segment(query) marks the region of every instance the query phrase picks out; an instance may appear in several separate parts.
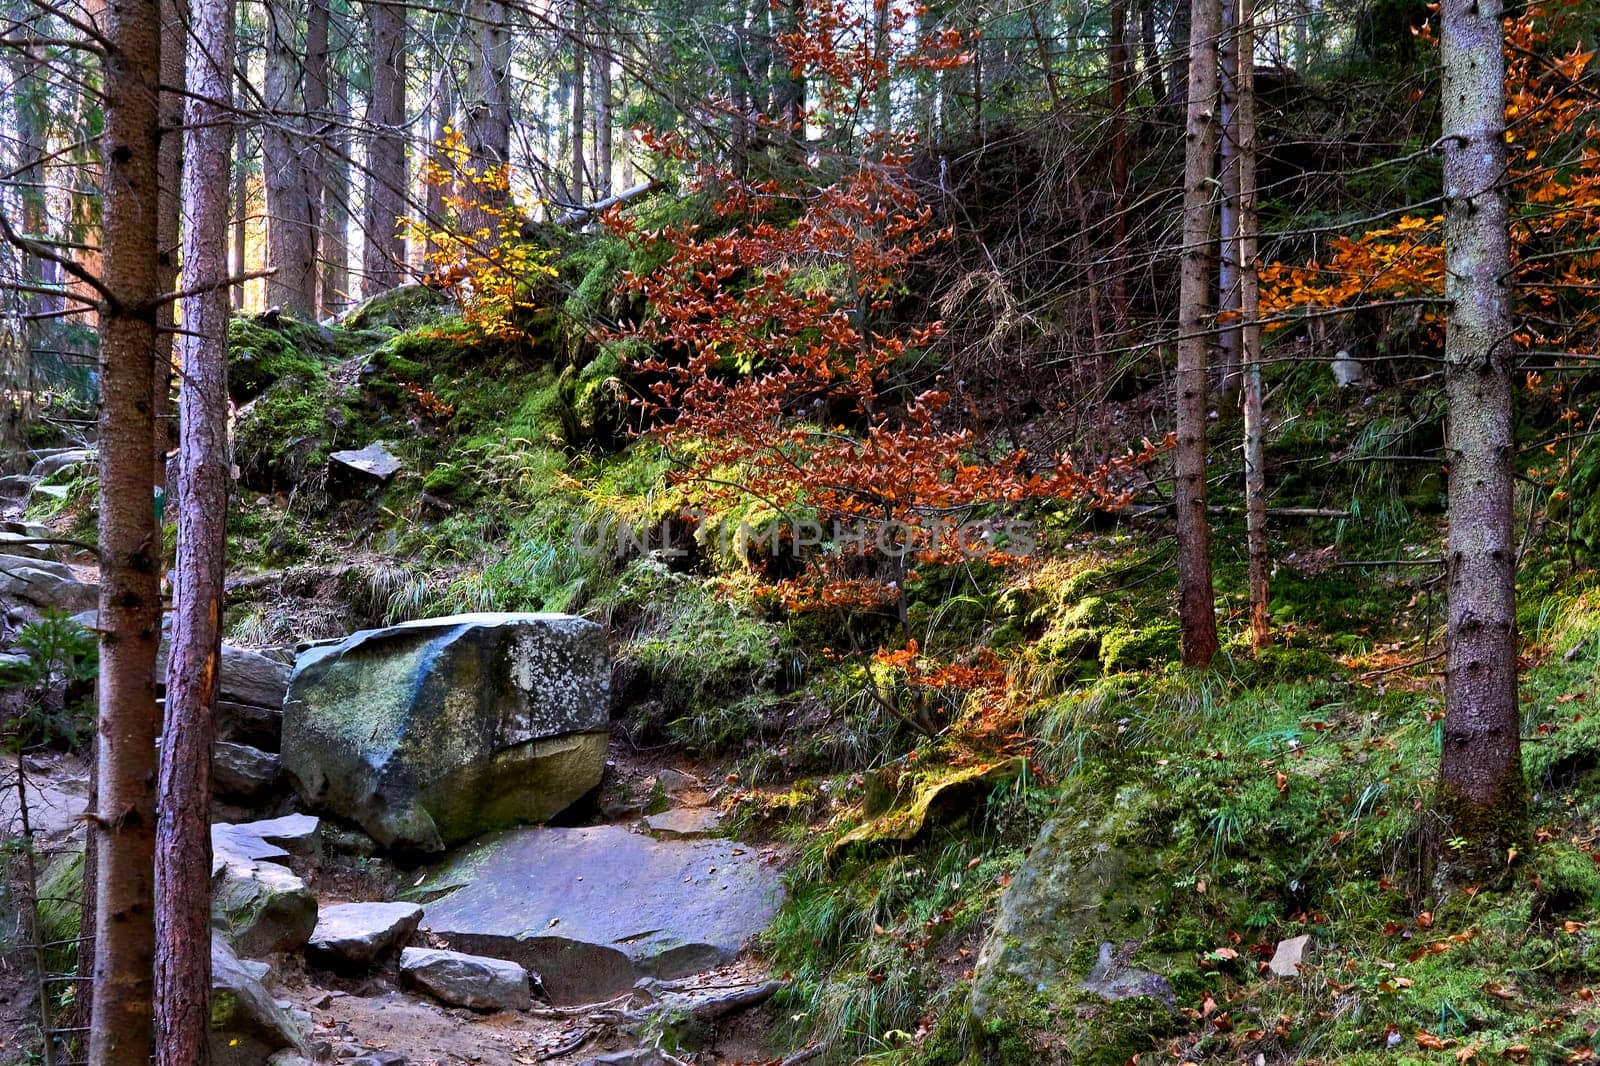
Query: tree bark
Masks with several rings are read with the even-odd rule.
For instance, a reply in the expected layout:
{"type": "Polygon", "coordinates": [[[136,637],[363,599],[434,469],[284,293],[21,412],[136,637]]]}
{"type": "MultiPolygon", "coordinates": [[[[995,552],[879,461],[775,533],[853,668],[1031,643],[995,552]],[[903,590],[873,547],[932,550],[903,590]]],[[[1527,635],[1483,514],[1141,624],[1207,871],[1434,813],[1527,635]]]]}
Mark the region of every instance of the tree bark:
{"type": "Polygon", "coordinates": [[[594,182],[596,199],[608,197],[613,193],[613,130],[612,43],[610,11],[602,1],[596,10],[596,35],[601,44],[590,63],[594,73],[593,101],[595,128],[595,157],[594,182]]]}
{"type": "Polygon", "coordinates": [[[1448,836],[1469,842],[1455,856],[1467,871],[1505,868],[1508,849],[1524,839],[1528,803],[1520,756],[1515,609],[1516,545],[1513,526],[1514,456],[1508,203],[1504,183],[1506,166],[1504,64],[1500,0],[1444,0],[1441,19],[1445,274],[1445,293],[1449,306],[1445,346],[1448,476],[1446,711],[1440,769],[1439,805],[1448,836]]]}
{"type": "Polygon", "coordinates": [[[229,467],[227,367],[228,281],[228,162],[233,133],[228,106],[234,51],[233,0],[201,0],[194,11],[186,144],[189,165],[185,193],[184,280],[183,321],[177,553],[173,627],[168,665],[159,793],[156,868],[158,950],[156,966],[158,1066],[204,1066],[208,1060],[210,972],[210,838],[211,756],[220,644],[229,467]]]}
{"type": "MultiPolygon", "coordinates": [[[[159,285],[162,292],[175,291],[179,268],[180,208],[183,169],[184,43],[187,38],[188,0],[161,0],[162,35],[160,60],[162,89],[159,96],[161,135],[158,162],[159,179],[158,204],[159,285]]],[[[176,302],[168,301],[159,306],[153,356],[155,370],[152,455],[154,484],[164,489],[166,483],[166,458],[176,438],[172,414],[173,351],[176,322],[176,302]]]]}
{"type": "Polygon", "coordinates": [[[350,164],[351,142],[350,132],[351,108],[348,75],[341,60],[334,78],[332,95],[333,127],[329,137],[329,150],[324,169],[321,271],[322,304],[326,313],[336,314],[353,302],[350,287],[350,251],[349,242],[351,170],[350,164]]]}
{"type": "MultiPolygon", "coordinates": [[[[248,175],[249,154],[247,136],[241,130],[235,140],[233,183],[232,259],[234,274],[246,274],[247,242],[247,220],[249,216],[248,175]]],[[[241,284],[231,287],[231,307],[239,311],[244,308],[245,287],[241,284]]]]}
{"type": "Polygon", "coordinates": [[[304,122],[307,134],[299,154],[301,191],[307,205],[308,222],[307,239],[311,255],[310,275],[305,282],[316,315],[330,314],[330,295],[320,290],[322,266],[318,258],[318,247],[323,233],[325,149],[325,140],[329,127],[329,47],[330,15],[329,0],[307,0],[303,102],[305,111],[304,122]]]}
{"type": "Polygon", "coordinates": [[[307,139],[308,124],[304,108],[303,73],[297,47],[299,6],[296,0],[268,0],[264,5],[267,23],[264,97],[268,113],[260,132],[267,215],[267,266],[276,272],[266,280],[266,302],[302,319],[314,319],[317,310],[316,207],[306,185],[307,156],[315,156],[315,148],[307,139]]]}
{"type": "Polygon", "coordinates": [[[1141,31],[1140,35],[1143,64],[1147,79],[1151,85],[1152,101],[1158,104],[1165,100],[1166,93],[1156,31],[1155,0],[1140,0],[1141,31]]]}
{"type": "Polygon", "coordinates": [[[571,196],[575,205],[586,202],[591,194],[586,165],[585,130],[588,119],[586,100],[586,14],[582,0],[573,0],[572,21],[573,62],[569,144],[571,176],[571,196]]]}
{"type": "Polygon", "coordinates": [[[153,882],[157,713],[154,670],[162,616],[158,585],[159,535],[152,506],[153,366],[156,320],[151,301],[159,292],[158,172],[161,14],[158,0],[118,0],[105,14],[103,176],[100,280],[108,293],[101,309],[99,545],[101,564],[98,623],[101,631],[97,734],[96,933],[89,1060],[95,1066],[145,1066],[152,1054],[153,882]]]}
{"type": "Polygon", "coordinates": [[[1113,205],[1112,234],[1114,251],[1111,278],[1111,300],[1116,332],[1118,336],[1127,328],[1130,313],[1127,281],[1128,265],[1125,260],[1127,247],[1128,138],[1127,133],[1128,86],[1131,63],[1127,31],[1127,0],[1112,0],[1111,12],[1110,83],[1111,127],[1111,170],[1113,205]]]}
{"type": "Polygon", "coordinates": [[[404,279],[405,241],[398,229],[399,220],[406,212],[406,142],[405,133],[406,33],[405,8],[386,2],[366,4],[372,67],[372,89],[368,109],[369,141],[363,227],[363,291],[368,297],[393,288],[404,279]]]}
{"type": "Polygon", "coordinates": [[[1240,355],[1242,362],[1242,393],[1249,598],[1252,647],[1258,651],[1271,645],[1269,578],[1271,564],[1267,532],[1262,371],[1262,329],[1259,321],[1257,131],[1254,85],[1254,0],[1223,0],[1237,5],[1236,91],[1237,103],[1233,118],[1237,157],[1239,204],[1236,260],[1239,268],[1240,355]]]}
{"type": "Polygon", "coordinates": [[[1239,319],[1240,301],[1240,266],[1238,258],[1240,199],[1240,166],[1237,125],[1239,52],[1237,18],[1238,0],[1221,0],[1221,38],[1219,44],[1220,76],[1220,182],[1218,286],[1219,330],[1217,341],[1218,354],[1216,379],[1220,396],[1231,400],[1238,386],[1242,332],[1239,319]]]}
{"type": "Polygon", "coordinates": [[[1207,311],[1212,275],[1213,182],[1219,135],[1217,119],[1219,0],[1194,0],[1192,7],[1183,212],[1183,241],[1179,303],[1179,337],[1177,341],[1175,491],[1177,498],[1180,640],[1182,662],[1192,668],[1208,665],[1218,649],[1207,508],[1207,368],[1211,323],[1207,311]]]}

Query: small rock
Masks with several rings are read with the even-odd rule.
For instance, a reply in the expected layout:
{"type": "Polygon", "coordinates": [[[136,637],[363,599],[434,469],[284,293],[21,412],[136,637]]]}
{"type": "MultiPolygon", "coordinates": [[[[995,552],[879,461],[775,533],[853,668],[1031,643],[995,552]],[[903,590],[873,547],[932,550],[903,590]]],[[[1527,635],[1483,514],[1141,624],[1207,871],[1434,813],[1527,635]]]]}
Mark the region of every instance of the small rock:
{"type": "Polygon", "coordinates": [[[0,477],[0,497],[11,499],[19,499],[26,496],[39,480],[27,474],[15,474],[0,477]]]}
{"type": "Polygon", "coordinates": [[[289,814],[281,817],[241,823],[216,823],[211,826],[213,853],[213,873],[219,872],[225,858],[236,857],[254,861],[278,862],[301,872],[314,868],[320,860],[321,846],[319,832],[320,818],[303,814],[289,814]]]}
{"type": "Polygon", "coordinates": [[[315,929],[307,945],[307,956],[323,966],[359,968],[372,966],[411,936],[423,916],[423,908],[414,904],[367,902],[331,906],[321,910],[315,929]]]}
{"type": "Polygon", "coordinates": [[[404,1056],[396,1052],[385,1050],[371,1051],[349,1060],[349,1066],[406,1066],[407,1060],[404,1056]]]}
{"type": "Polygon", "coordinates": [[[599,1055],[589,1060],[587,1066],[654,1066],[665,1061],[661,1052],[658,1048],[633,1048],[599,1055]]]}
{"type": "Polygon", "coordinates": [[[657,772],[655,776],[655,786],[667,795],[673,795],[686,791],[702,787],[701,782],[686,772],[671,768],[666,768],[657,772]]]}
{"type": "Polygon", "coordinates": [[[662,813],[647,816],[643,821],[652,834],[669,839],[686,839],[716,836],[723,815],[713,808],[675,808],[662,813]]]}
{"type": "Polygon", "coordinates": [[[244,802],[253,802],[272,795],[279,778],[279,756],[247,745],[226,741],[217,741],[213,747],[213,776],[214,792],[222,798],[244,802]]]}
{"type": "Polygon", "coordinates": [[[1302,935],[1279,942],[1273,957],[1268,964],[1270,971],[1275,975],[1285,977],[1293,977],[1298,975],[1299,969],[1310,940],[1310,935],[1302,935]]]}
{"type": "Polygon", "coordinates": [[[483,1010],[526,1009],[532,1004],[527,971],[520,965],[502,960],[442,950],[408,947],[403,950],[400,959],[400,972],[403,980],[448,1005],[483,1010]]]}
{"type": "Polygon", "coordinates": [[[402,461],[389,452],[382,442],[375,442],[361,449],[337,451],[328,455],[331,462],[385,483],[403,468],[402,461]]]}

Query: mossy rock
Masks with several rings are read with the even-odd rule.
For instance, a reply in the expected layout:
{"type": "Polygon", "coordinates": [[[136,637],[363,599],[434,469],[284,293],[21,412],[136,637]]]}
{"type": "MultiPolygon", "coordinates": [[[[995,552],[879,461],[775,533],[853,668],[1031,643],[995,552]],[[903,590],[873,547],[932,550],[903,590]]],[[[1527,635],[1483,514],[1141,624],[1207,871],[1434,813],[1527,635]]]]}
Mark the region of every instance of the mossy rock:
{"type": "Polygon", "coordinates": [[[853,829],[832,843],[826,851],[829,858],[880,846],[909,843],[922,835],[934,824],[953,819],[971,811],[997,784],[1015,779],[1026,770],[1026,761],[1019,757],[996,763],[964,768],[922,784],[916,788],[911,802],[903,806],[893,807],[878,817],[853,829]]]}
{"type": "Polygon", "coordinates": [[[1161,874],[1138,839],[1138,827],[1152,803],[1144,790],[1126,786],[1107,798],[1100,785],[1065,798],[1059,813],[1042,830],[1029,855],[1002,896],[998,916],[980,954],[968,1003],[981,1060],[996,1063],[1053,1062],[1121,1064],[1152,1046],[1176,1025],[1173,987],[1185,984],[1192,956],[1155,941],[1161,874]]]}
{"type": "Polygon", "coordinates": [[[279,381],[293,377],[309,384],[319,383],[325,375],[325,367],[337,354],[336,342],[331,330],[313,323],[305,323],[280,313],[269,312],[261,315],[232,317],[229,323],[229,393],[235,403],[243,403],[262,394],[279,381]]]}
{"type": "Polygon", "coordinates": [[[1175,622],[1161,622],[1141,628],[1111,629],[1101,632],[1100,661],[1103,669],[1108,673],[1134,670],[1177,658],[1179,630],[1175,622]]]}
{"type": "Polygon", "coordinates": [[[625,355],[617,345],[604,348],[581,368],[569,365],[558,378],[559,409],[563,436],[568,446],[579,447],[594,445],[606,450],[614,450],[626,443],[630,407],[628,390],[624,378],[627,363],[625,355]]]}
{"type": "Polygon", "coordinates": [[[369,298],[340,317],[339,325],[347,329],[360,330],[387,328],[402,332],[413,329],[442,315],[451,307],[451,301],[444,292],[422,283],[412,283],[398,286],[369,298]]]}

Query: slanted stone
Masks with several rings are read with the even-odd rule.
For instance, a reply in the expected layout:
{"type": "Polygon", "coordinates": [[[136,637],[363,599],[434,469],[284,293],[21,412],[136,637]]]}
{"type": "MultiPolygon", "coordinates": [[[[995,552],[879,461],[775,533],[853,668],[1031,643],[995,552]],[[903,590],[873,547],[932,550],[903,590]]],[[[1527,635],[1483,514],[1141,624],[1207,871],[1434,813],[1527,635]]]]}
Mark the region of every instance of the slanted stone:
{"type": "Polygon", "coordinates": [[[1270,972],[1279,977],[1292,977],[1297,976],[1310,941],[1310,935],[1303,935],[1279,941],[1273,956],[1268,965],[1270,972]]]}
{"type": "Polygon", "coordinates": [[[217,741],[213,747],[213,776],[214,792],[224,799],[251,802],[265,798],[273,793],[279,777],[279,756],[250,746],[226,741],[217,741]]]}
{"type": "MultiPolygon", "coordinates": [[[[224,739],[271,748],[276,747],[282,704],[289,684],[290,667],[256,651],[224,643],[220,648],[218,735],[224,739]]],[[[163,618],[163,634],[157,657],[157,684],[164,682],[169,651],[170,619],[169,615],[163,618]]],[[[89,608],[73,615],[73,620],[90,629],[98,628],[98,609],[89,608]]]]}
{"type": "Polygon", "coordinates": [[[307,804],[354,821],[385,848],[432,853],[495,828],[547,820],[593,789],[601,780],[608,737],[610,665],[603,627],[579,617],[547,614],[467,614],[359,632],[336,644],[313,647],[300,654],[284,706],[282,766],[307,804]]]}
{"type": "Polygon", "coordinates": [[[275,818],[239,823],[216,823],[211,826],[213,853],[213,873],[218,872],[223,862],[232,857],[253,861],[270,861],[300,869],[313,867],[321,857],[320,820],[314,816],[298,813],[275,818]]]}
{"type": "Polygon", "coordinates": [[[452,951],[420,948],[405,948],[400,957],[400,973],[403,981],[448,1005],[465,1007],[477,1010],[524,1010],[532,1005],[528,973],[521,965],[501,959],[481,957],[452,951]]]}
{"type": "Polygon", "coordinates": [[[776,867],[754,848],[744,848],[726,840],[662,841],[617,826],[518,829],[492,836],[458,851],[447,865],[416,889],[427,902],[423,926],[450,948],[513,960],[538,974],[546,994],[555,1003],[593,1002],[620,994],[645,977],[672,979],[729,962],[774,919],[783,891],[776,867]]]}
{"type": "Polygon", "coordinates": [[[38,484],[38,479],[28,474],[13,474],[0,477],[0,498],[19,500],[26,496],[38,484]]]}
{"type": "Polygon", "coordinates": [[[213,934],[211,948],[212,990],[210,1048],[211,1061],[219,1066],[257,1066],[282,1050],[304,1056],[309,1054],[303,1033],[290,1014],[277,1005],[252,971],[244,965],[228,942],[221,935],[213,934]]]}
{"type": "Polygon", "coordinates": [[[359,450],[343,450],[330,453],[329,458],[332,463],[380,482],[386,482],[403,468],[403,462],[389,451],[382,442],[374,442],[359,450]]]}
{"type": "Polygon", "coordinates": [[[73,449],[54,450],[41,454],[29,471],[29,476],[35,479],[43,479],[68,468],[96,462],[98,453],[93,449],[73,449]]]}
{"type": "Polygon", "coordinates": [[[715,836],[719,829],[722,817],[721,812],[711,808],[675,808],[664,812],[644,817],[645,824],[652,834],[669,839],[701,838],[715,836]]]}
{"type": "Polygon", "coordinates": [[[98,599],[98,586],[80,581],[70,567],[60,562],[13,554],[0,556],[0,597],[10,596],[42,609],[75,612],[94,605],[98,599]]]}
{"type": "Polygon", "coordinates": [[[369,967],[379,962],[414,933],[423,915],[423,907],[408,903],[358,902],[325,907],[320,911],[316,927],[307,945],[307,956],[314,962],[333,969],[352,969],[369,967]]]}

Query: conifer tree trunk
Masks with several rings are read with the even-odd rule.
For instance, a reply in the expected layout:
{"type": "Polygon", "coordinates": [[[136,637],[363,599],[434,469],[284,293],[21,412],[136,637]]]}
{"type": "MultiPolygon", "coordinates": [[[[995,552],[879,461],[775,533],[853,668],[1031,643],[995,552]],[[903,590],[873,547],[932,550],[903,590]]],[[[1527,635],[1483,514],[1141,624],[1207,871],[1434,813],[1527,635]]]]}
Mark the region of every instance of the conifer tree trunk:
{"type": "Polygon", "coordinates": [[[351,110],[350,91],[345,63],[341,61],[334,76],[331,97],[334,124],[329,136],[329,150],[324,166],[321,294],[325,313],[336,314],[351,303],[349,242],[351,173],[350,156],[352,147],[350,132],[351,110]]]}
{"type": "Polygon", "coordinates": [[[1255,23],[1254,0],[1223,0],[1237,5],[1236,91],[1237,105],[1234,114],[1234,139],[1237,146],[1238,188],[1239,193],[1237,259],[1239,269],[1244,455],[1250,623],[1252,645],[1257,651],[1271,644],[1269,589],[1270,561],[1267,532],[1264,444],[1265,430],[1262,387],[1262,329],[1259,321],[1257,131],[1254,83],[1255,23]]]}
{"type": "Polygon", "coordinates": [[[1111,8],[1110,77],[1111,129],[1111,169],[1113,208],[1112,233],[1114,248],[1111,282],[1111,296],[1113,315],[1118,336],[1127,328],[1130,310],[1127,282],[1128,266],[1124,260],[1127,244],[1128,137],[1127,128],[1128,85],[1131,62],[1128,43],[1127,0],[1113,0],[1111,8]]]}
{"type": "Polygon", "coordinates": [[[1207,312],[1212,280],[1215,160],[1219,136],[1217,115],[1219,0],[1193,0],[1188,95],[1176,383],[1175,499],[1177,522],[1180,641],[1182,662],[1191,667],[1207,666],[1218,649],[1207,505],[1207,359],[1211,322],[1207,312]]]}
{"type": "MultiPolygon", "coordinates": [[[[248,137],[240,130],[235,139],[235,152],[233,176],[233,190],[232,253],[233,269],[236,274],[246,273],[248,201],[248,166],[249,162],[248,137]]],[[[231,307],[240,311],[244,306],[245,287],[241,284],[233,287],[231,291],[231,307]]]]}
{"type": "Polygon", "coordinates": [[[330,15],[329,0],[307,0],[303,100],[305,112],[304,123],[307,134],[299,154],[301,194],[307,206],[307,243],[311,256],[311,266],[305,284],[315,314],[329,314],[329,294],[319,291],[323,266],[317,257],[324,226],[323,221],[325,182],[324,146],[329,126],[329,49],[330,15]]]}
{"type": "Polygon", "coordinates": [[[569,143],[571,176],[571,197],[575,205],[585,202],[589,196],[585,148],[585,129],[588,119],[586,100],[586,17],[583,0],[573,0],[572,28],[573,61],[569,143]]]}
{"type": "Polygon", "coordinates": [[[1445,195],[1446,365],[1448,488],[1446,713],[1441,758],[1439,805],[1450,837],[1466,840],[1471,847],[1457,851],[1461,863],[1478,870],[1504,868],[1508,848],[1522,841],[1527,813],[1527,791],[1521,767],[1517,691],[1515,584],[1517,553],[1513,524],[1514,455],[1509,276],[1511,265],[1506,189],[1504,56],[1500,0],[1444,0],[1441,10],[1443,170],[1445,195]]]}
{"type": "MultiPolygon", "coordinates": [[[[158,163],[160,185],[158,211],[159,285],[164,292],[175,291],[178,272],[181,190],[183,169],[184,51],[188,13],[188,0],[162,0],[161,75],[162,89],[159,99],[161,134],[158,163]]],[[[175,302],[168,301],[159,306],[154,351],[154,410],[155,430],[152,445],[153,479],[157,486],[166,487],[166,457],[176,437],[171,405],[176,309],[175,302]]]]}
{"type": "Polygon", "coordinates": [[[101,307],[99,444],[100,664],[96,781],[96,909],[89,1062],[95,1066],[146,1066],[152,1053],[153,889],[157,713],[154,671],[162,617],[158,583],[159,539],[152,499],[154,299],[159,292],[158,174],[161,15],[158,0],[118,0],[104,14],[104,116],[100,279],[108,294],[101,307]]]}
{"type": "Polygon", "coordinates": [[[596,200],[611,196],[614,187],[612,174],[614,165],[612,60],[610,11],[601,0],[596,9],[596,32],[601,44],[591,61],[594,73],[595,161],[594,181],[596,200]]]}
{"type": "Polygon", "coordinates": [[[368,297],[392,288],[404,278],[405,241],[398,229],[399,219],[406,214],[406,140],[405,133],[406,37],[405,8],[386,1],[366,4],[372,64],[371,93],[368,109],[369,140],[363,226],[363,291],[368,297]]]}
{"type": "Polygon", "coordinates": [[[300,8],[296,0],[268,0],[264,5],[267,22],[264,95],[268,111],[260,134],[267,217],[267,266],[276,271],[266,281],[266,302],[305,320],[315,317],[317,276],[315,206],[306,186],[306,157],[316,154],[306,135],[304,72],[298,51],[300,8]]]}
{"type": "Polygon", "coordinates": [[[198,0],[193,13],[189,73],[194,92],[187,105],[184,265],[183,335],[181,353],[178,538],[171,647],[168,664],[158,810],[156,1003],[159,1066],[204,1066],[208,1061],[210,977],[210,837],[211,757],[219,660],[229,467],[227,367],[229,182],[228,163],[233,132],[227,107],[232,81],[234,42],[233,0],[198,0]]]}
{"type": "Polygon", "coordinates": [[[1221,38],[1219,43],[1220,79],[1220,182],[1218,284],[1220,327],[1217,340],[1217,383],[1220,396],[1231,398],[1239,383],[1238,376],[1241,358],[1242,330],[1239,319],[1240,297],[1240,268],[1238,250],[1240,199],[1240,166],[1237,125],[1239,52],[1236,21],[1238,0],[1221,0],[1221,38]]]}

